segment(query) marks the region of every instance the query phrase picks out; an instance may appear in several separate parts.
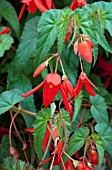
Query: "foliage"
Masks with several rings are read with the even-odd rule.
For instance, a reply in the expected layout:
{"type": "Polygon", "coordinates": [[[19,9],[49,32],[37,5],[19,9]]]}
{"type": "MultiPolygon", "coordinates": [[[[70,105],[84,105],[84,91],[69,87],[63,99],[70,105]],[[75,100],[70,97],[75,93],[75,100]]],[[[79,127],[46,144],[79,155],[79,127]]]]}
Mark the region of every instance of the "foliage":
{"type": "Polygon", "coordinates": [[[44,168],[50,170],[54,168],[63,169],[67,169],[67,166],[73,167],[73,169],[78,168],[81,162],[86,167],[100,170],[103,169],[112,169],[112,105],[112,91],[111,87],[112,79],[112,42],[111,38],[112,34],[112,2],[90,0],[85,6],[85,0],[80,1],[76,0],[61,0],[27,1],[21,1],[0,0],[0,90],[0,160],[1,168],[9,170],[22,170],[26,169],[31,170],[44,168]],[[91,160],[90,154],[93,150],[98,156],[95,165],[91,160]]]}

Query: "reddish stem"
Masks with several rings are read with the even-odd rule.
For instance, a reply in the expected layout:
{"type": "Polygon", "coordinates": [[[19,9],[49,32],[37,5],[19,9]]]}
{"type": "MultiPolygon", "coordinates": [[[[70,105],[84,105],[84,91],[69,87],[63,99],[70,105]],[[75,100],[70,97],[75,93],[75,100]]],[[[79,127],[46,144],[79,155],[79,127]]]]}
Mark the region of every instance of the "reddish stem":
{"type": "Polygon", "coordinates": [[[83,119],[86,108],[88,105],[85,105],[85,107],[82,112],[81,118],[80,119],[80,123],[75,127],[78,128],[83,124],[83,119]]]}

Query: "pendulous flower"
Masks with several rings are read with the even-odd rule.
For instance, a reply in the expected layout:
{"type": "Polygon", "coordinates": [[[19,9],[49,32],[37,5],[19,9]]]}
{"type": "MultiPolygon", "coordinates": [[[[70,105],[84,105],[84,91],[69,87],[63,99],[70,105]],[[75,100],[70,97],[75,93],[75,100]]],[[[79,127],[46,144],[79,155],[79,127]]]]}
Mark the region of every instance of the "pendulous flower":
{"type": "Polygon", "coordinates": [[[39,90],[42,86],[44,86],[43,93],[43,102],[45,107],[46,107],[52,102],[56,95],[57,95],[57,94],[59,90],[62,96],[63,102],[65,105],[65,107],[69,113],[73,113],[72,112],[71,108],[68,102],[68,100],[62,85],[61,82],[61,78],[59,74],[58,76],[58,74],[54,72],[55,73],[51,73],[46,75],[46,79],[43,82],[33,89],[25,94],[22,95],[23,97],[27,97],[39,90]]]}
{"type": "Polygon", "coordinates": [[[85,87],[88,92],[91,96],[95,96],[96,95],[92,87],[90,86],[93,86],[97,91],[98,89],[88,78],[84,72],[83,71],[79,77],[78,81],[74,90],[74,97],[78,97],[77,96],[80,92],[82,88],[83,83],[85,87]]]}

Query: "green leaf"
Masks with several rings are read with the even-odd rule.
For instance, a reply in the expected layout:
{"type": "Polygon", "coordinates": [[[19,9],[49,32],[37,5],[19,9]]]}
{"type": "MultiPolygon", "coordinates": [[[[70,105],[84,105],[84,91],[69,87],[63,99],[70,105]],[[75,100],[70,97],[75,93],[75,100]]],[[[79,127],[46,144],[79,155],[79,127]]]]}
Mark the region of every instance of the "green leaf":
{"type": "Polygon", "coordinates": [[[6,18],[4,19],[7,20],[10,24],[14,30],[18,38],[19,38],[20,34],[20,29],[18,19],[16,12],[14,8],[11,4],[12,3],[7,2],[9,1],[4,0],[0,0],[0,17],[6,18]]]}
{"type": "Polygon", "coordinates": [[[107,41],[104,35],[101,30],[101,28],[97,19],[95,15],[93,18],[93,22],[95,26],[96,31],[97,41],[105,50],[111,53],[112,53],[112,50],[107,41]]]}
{"type": "Polygon", "coordinates": [[[2,35],[0,35],[0,57],[4,57],[3,56],[6,50],[9,50],[13,42],[14,42],[12,37],[10,35],[6,34],[2,35]]]}
{"type": "Polygon", "coordinates": [[[36,116],[36,119],[34,125],[34,130],[35,128],[34,135],[34,143],[36,152],[41,163],[42,159],[42,154],[43,156],[42,151],[42,146],[43,140],[46,130],[47,126],[47,122],[49,119],[51,115],[51,112],[49,108],[44,108],[39,112],[38,113],[36,116]]]}
{"type": "Polygon", "coordinates": [[[9,158],[4,159],[3,163],[5,170],[27,170],[25,169],[32,170],[36,170],[31,166],[33,165],[28,165],[30,164],[23,162],[25,161],[20,160],[16,160],[12,157],[7,157],[9,158]]]}
{"type": "Polygon", "coordinates": [[[62,11],[62,12],[59,18],[58,29],[58,55],[60,56],[62,51],[63,45],[64,40],[66,32],[70,18],[70,17],[73,12],[69,9],[65,9],[63,10],[62,11]]]}
{"type": "Polygon", "coordinates": [[[82,102],[82,98],[83,96],[81,92],[75,99],[74,108],[74,109],[73,122],[75,120],[80,110],[82,102]]]}
{"type": "Polygon", "coordinates": [[[63,138],[63,129],[64,131],[64,136],[65,136],[64,140],[68,140],[69,134],[70,136],[70,131],[71,125],[70,116],[68,112],[66,110],[62,109],[61,109],[57,116],[57,128],[60,134],[61,138],[63,138]],[[62,130],[62,126],[63,124],[63,128],[62,130]]]}
{"type": "Polygon", "coordinates": [[[33,54],[36,49],[37,41],[37,32],[38,34],[37,28],[39,20],[39,17],[33,17],[35,18],[31,19],[27,22],[26,22],[21,38],[20,43],[17,50],[15,61],[18,69],[25,65],[26,67],[25,63],[26,64],[30,57],[32,57],[33,54]]]}
{"type": "Polygon", "coordinates": [[[96,145],[96,146],[98,153],[98,164],[99,168],[100,168],[103,161],[104,155],[104,144],[100,135],[98,134],[94,134],[96,133],[92,134],[92,137],[96,145]]]}
{"type": "Polygon", "coordinates": [[[99,123],[104,123],[102,122],[107,123],[108,123],[108,117],[107,106],[105,102],[105,99],[102,97],[98,95],[97,95],[94,97],[90,96],[90,101],[92,105],[91,107],[91,111],[92,115],[98,124],[99,123]]]}
{"type": "MultiPolygon", "coordinates": [[[[69,143],[68,144],[67,148],[65,152],[70,156],[71,156],[79,150],[81,149],[81,148],[84,144],[84,142],[89,133],[89,129],[87,127],[81,126],[80,128],[76,129],[75,133],[73,134],[71,138],[69,143]]],[[[67,161],[67,157],[64,157],[64,162],[66,162],[67,161]]]]}
{"type": "Polygon", "coordinates": [[[57,24],[59,15],[61,11],[59,10],[49,10],[44,13],[43,13],[39,22],[38,29],[37,46],[36,56],[37,54],[39,61],[39,63],[43,61],[47,54],[50,49],[54,43],[57,36],[57,24]]]}
{"type": "MultiPolygon", "coordinates": [[[[105,25],[106,28],[109,32],[112,37],[112,3],[106,2],[100,1],[102,2],[97,2],[95,3],[100,9],[104,14],[105,11],[105,17],[106,15],[105,21],[104,20],[104,18],[102,18],[102,22],[105,22],[106,22],[106,27],[105,25]],[[104,9],[104,13],[103,11],[104,9]]],[[[101,14],[103,13],[100,13],[100,18],[103,16],[101,14]]]]}
{"type": "Polygon", "coordinates": [[[2,94],[1,92],[0,99],[0,114],[1,114],[7,111],[13,106],[17,103],[23,100],[25,98],[22,98],[21,94],[23,93],[21,91],[17,89],[13,89],[13,90],[3,92],[2,94]]]}
{"type": "Polygon", "coordinates": [[[95,131],[100,134],[101,138],[103,139],[104,145],[105,148],[107,152],[111,155],[112,155],[112,129],[109,125],[108,127],[108,124],[104,123],[100,123],[95,126],[95,131]]]}

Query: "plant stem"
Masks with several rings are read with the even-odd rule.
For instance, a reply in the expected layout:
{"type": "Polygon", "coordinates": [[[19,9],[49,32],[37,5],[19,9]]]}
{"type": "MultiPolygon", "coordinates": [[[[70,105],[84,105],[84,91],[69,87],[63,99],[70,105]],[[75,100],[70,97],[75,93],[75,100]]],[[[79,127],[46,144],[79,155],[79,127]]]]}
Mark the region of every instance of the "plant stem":
{"type": "Polygon", "coordinates": [[[17,112],[18,111],[21,113],[27,114],[31,116],[36,116],[36,113],[25,110],[21,108],[19,108],[15,106],[13,106],[10,110],[17,112]]]}
{"type": "Polygon", "coordinates": [[[61,58],[60,60],[60,64],[62,69],[63,75],[66,75],[64,69],[61,58]]]}

